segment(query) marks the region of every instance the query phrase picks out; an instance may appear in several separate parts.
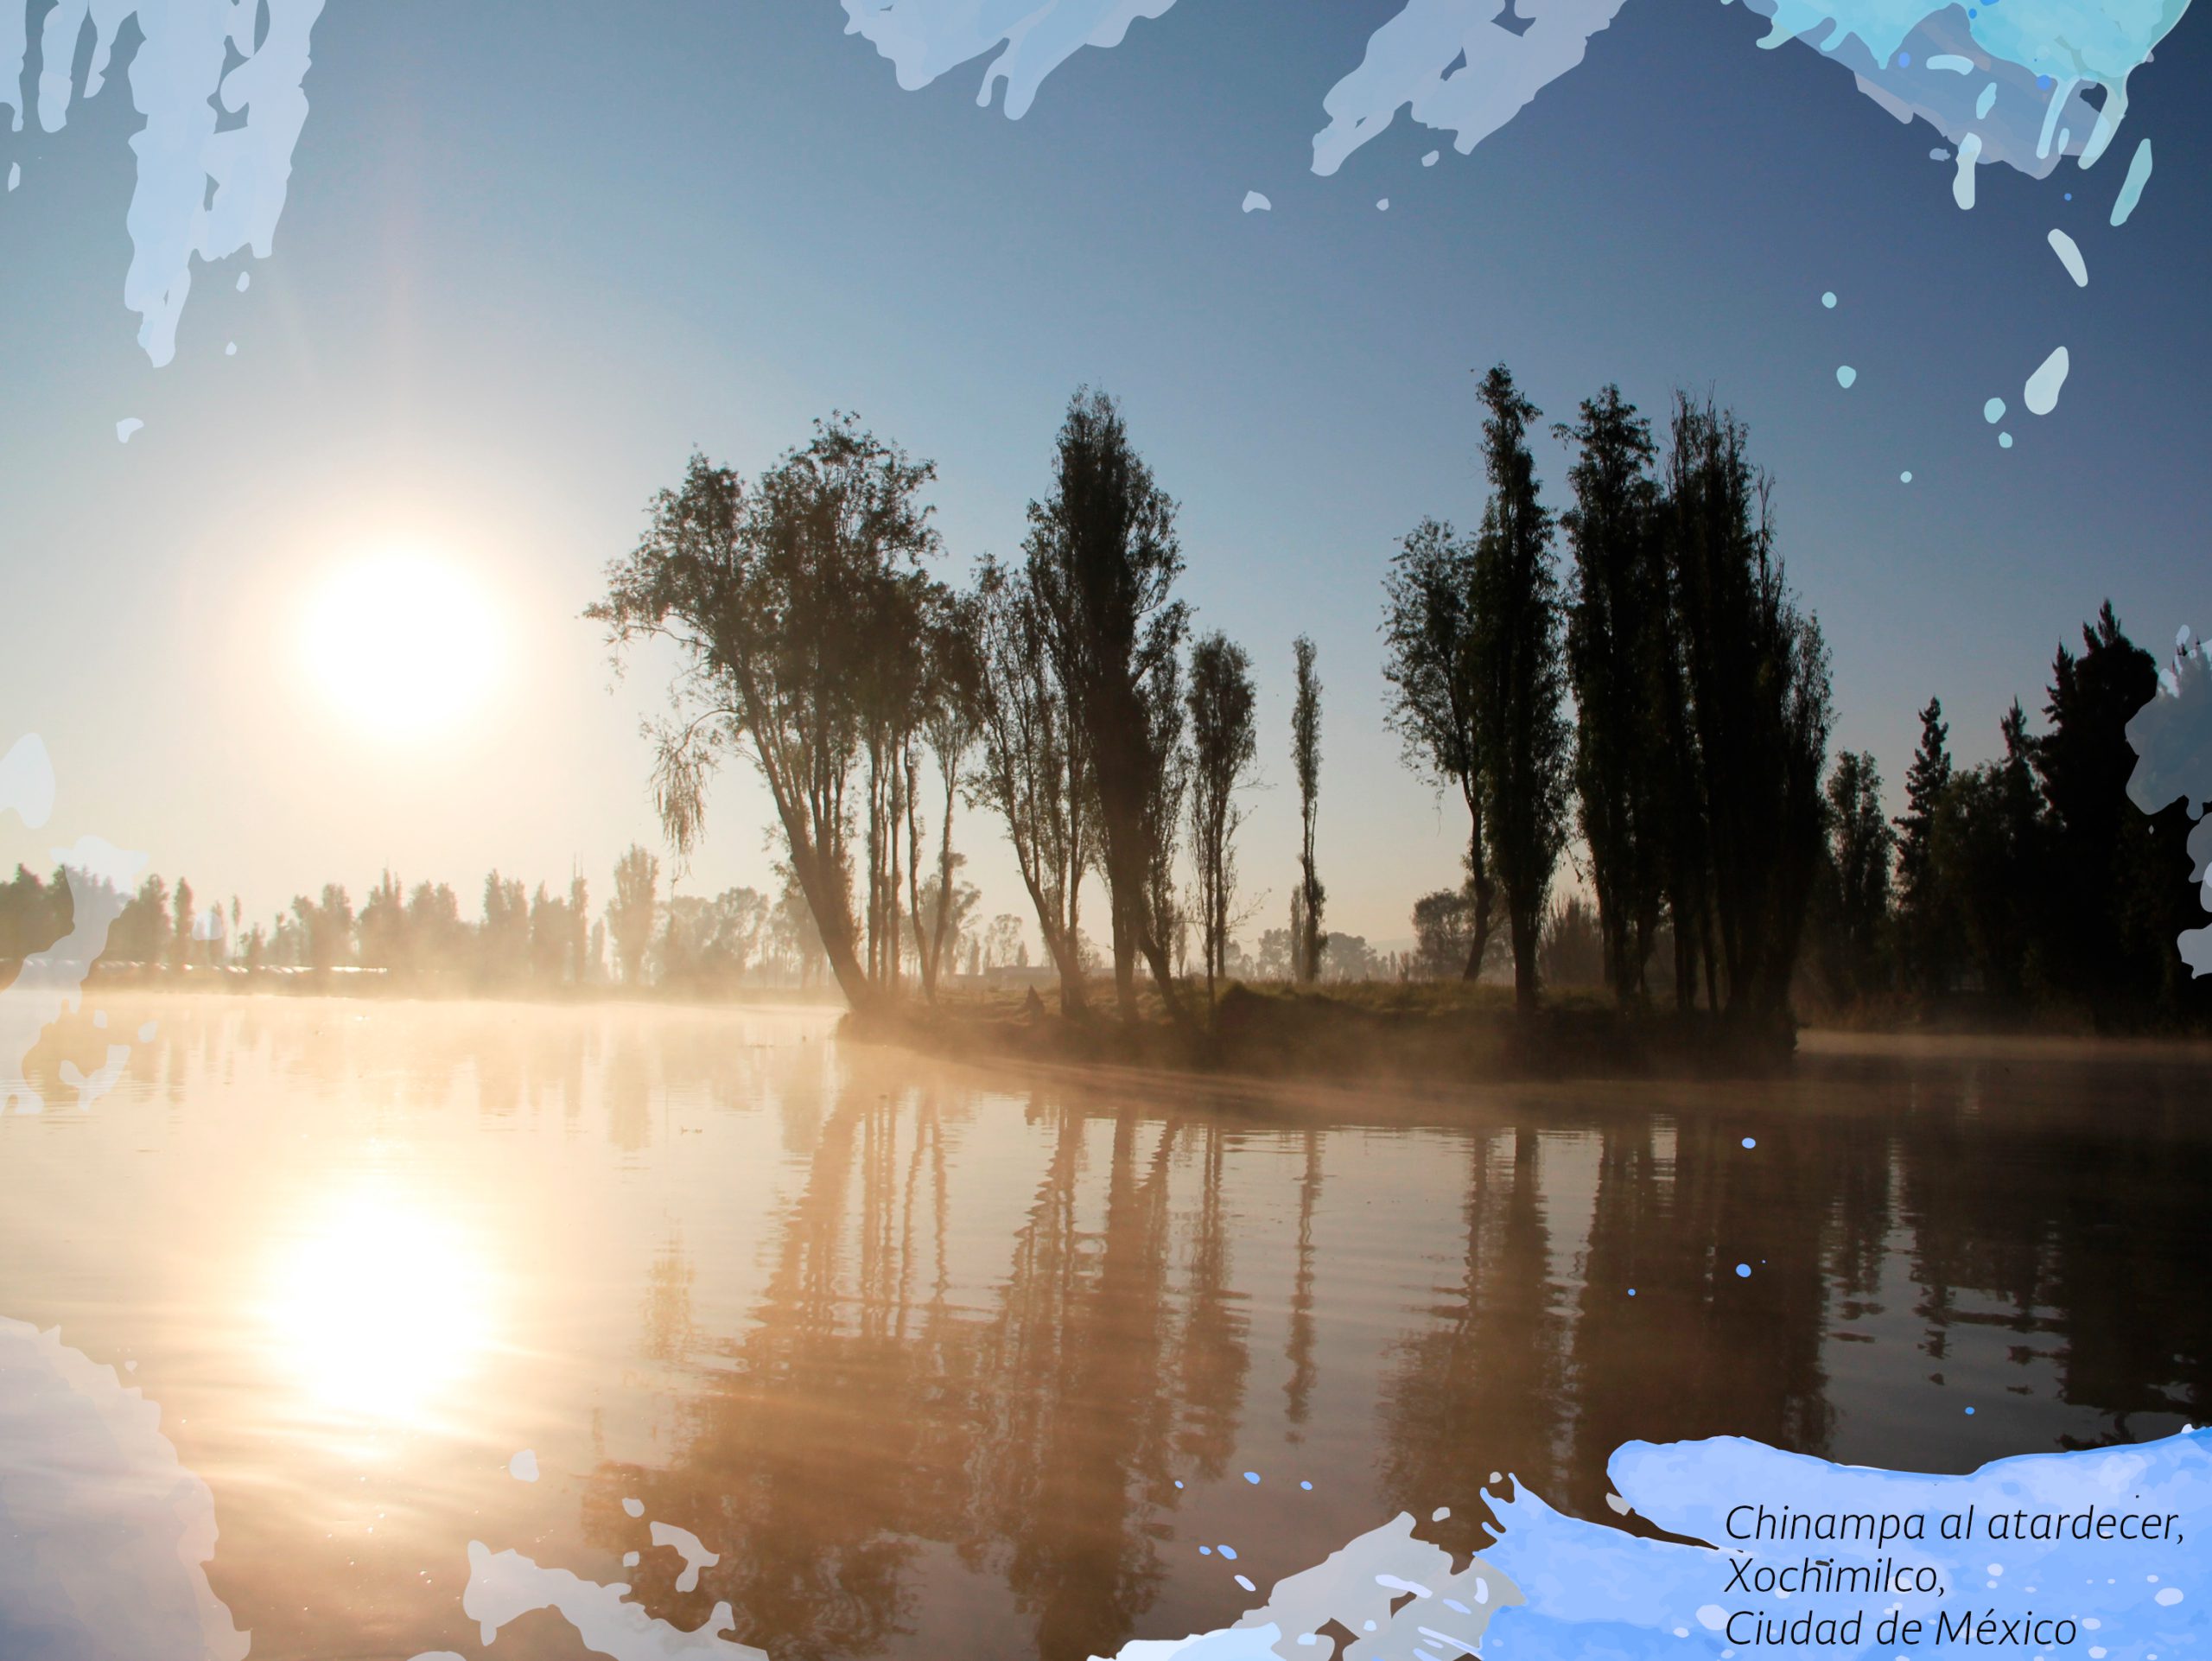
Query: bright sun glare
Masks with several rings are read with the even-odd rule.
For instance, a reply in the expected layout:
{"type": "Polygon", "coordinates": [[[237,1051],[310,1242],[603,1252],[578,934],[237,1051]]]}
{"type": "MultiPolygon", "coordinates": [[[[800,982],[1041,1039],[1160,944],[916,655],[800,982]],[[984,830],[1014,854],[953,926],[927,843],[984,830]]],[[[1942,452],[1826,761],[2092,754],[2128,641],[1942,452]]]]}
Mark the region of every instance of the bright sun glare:
{"type": "Polygon", "coordinates": [[[345,564],[321,585],[310,601],[303,640],[308,671],[334,705],[362,726],[391,736],[406,736],[444,727],[479,705],[496,678],[500,658],[498,619],[486,595],[465,570],[450,561],[415,550],[392,550],[345,564]]]}
{"type": "Polygon", "coordinates": [[[280,1358],[323,1410],[353,1417],[409,1422],[423,1416],[439,1395],[473,1372],[486,1345],[491,1300],[484,1266],[462,1230],[378,1184],[365,1187],[320,1209],[304,1235],[288,1242],[269,1312],[272,1341],[280,1358]]]}

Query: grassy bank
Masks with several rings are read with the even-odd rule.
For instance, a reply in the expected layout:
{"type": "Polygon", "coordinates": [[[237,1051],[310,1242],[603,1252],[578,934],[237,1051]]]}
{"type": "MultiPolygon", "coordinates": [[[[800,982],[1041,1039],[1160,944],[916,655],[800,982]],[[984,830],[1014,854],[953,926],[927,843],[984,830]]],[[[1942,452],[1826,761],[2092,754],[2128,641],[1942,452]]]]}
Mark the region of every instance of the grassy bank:
{"type": "Polygon", "coordinates": [[[1787,1065],[1795,1041],[1790,1029],[1749,1030],[1700,1015],[1621,1011],[1605,994],[1570,992],[1548,998],[1531,1015],[1515,1011],[1510,988],[1457,983],[1365,983],[1311,988],[1234,984],[1219,994],[1208,1020],[1203,987],[1192,989],[1197,1007],[1181,1026],[1170,1019],[1154,991],[1146,989],[1138,1021],[1125,1024],[1116,1011],[1110,985],[1093,988],[1089,1011],[1065,1016],[1055,997],[1032,1000],[1026,992],[956,993],[934,1006],[915,1002],[846,1018],[842,1031],[860,1041],[891,1043],[953,1060],[1001,1058],[1044,1063],[1125,1066],[1264,1078],[1436,1080],[1497,1078],[1765,1072],[1787,1065]]]}

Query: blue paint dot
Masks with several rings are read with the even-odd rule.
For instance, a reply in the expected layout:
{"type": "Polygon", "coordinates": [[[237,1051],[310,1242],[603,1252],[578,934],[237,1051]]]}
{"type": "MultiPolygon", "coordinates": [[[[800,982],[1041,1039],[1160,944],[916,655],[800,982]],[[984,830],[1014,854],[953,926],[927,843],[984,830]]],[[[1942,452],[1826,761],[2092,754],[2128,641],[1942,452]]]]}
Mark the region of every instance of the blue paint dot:
{"type": "Polygon", "coordinates": [[[2073,199],[2073,194],[2069,191],[2064,194],[2064,200],[2070,202],[2073,199]]]}
{"type": "Polygon", "coordinates": [[[1244,1479],[1249,1484],[1258,1485],[1262,1480],[1260,1476],[1256,1472],[1248,1471],[1243,1473],[1244,1479]]]}
{"type": "Polygon", "coordinates": [[[1821,297],[1821,302],[1824,308],[1833,309],[1838,303],[1837,296],[1834,291],[1825,291],[1821,297]]]}
{"type": "Polygon", "coordinates": [[[1313,1486],[1311,1480],[1301,1480],[1300,1485],[1302,1490],[1311,1490],[1313,1486]]]}
{"type": "Polygon", "coordinates": [[[1736,1267],[1735,1271],[1738,1277],[1748,1278],[1751,1273],[1751,1270],[1747,1263],[1739,1263],[1736,1267]]]}
{"type": "Polygon", "coordinates": [[[1627,1289],[1627,1296],[1633,1297],[1637,1295],[1637,1289],[1632,1288],[1627,1289]]]}
{"type": "Polygon", "coordinates": [[[1202,1544],[1198,1549],[1202,1555],[1211,1555],[1211,1547],[1202,1544]]]}
{"type": "Polygon", "coordinates": [[[2039,74],[2037,78],[2037,86],[2039,90],[2049,90],[2053,85],[2052,78],[2047,74],[2039,74]]]}
{"type": "Polygon", "coordinates": [[[1181,1480],[1175,1480],[1173,1483],[1174,1487],[1179,1490],[1184,1488],[1185,1485],[1181,1480]]]}
{"type": "Polygon", "coordinates": [[[1746,1149],[1756,1149],[1757,1142],[1755,1137],[1746,1136],[1742,1138],[1741,1146],[1746,1149]]]}
{"type": "Polygon", "coordinates": [[[1233,1548],[1226,1544],[1222,1544],[1217,1547],[1218,1553],[1227,1560],[1235,1561],[1237,1557],[1237,1553],[1233,1548]]]}
{"type": "Polygon", "coordinates": [[[1974,1415],[1975,1410],[1973,1406],[1967,1406],[1963,1410],[1966,1415],[1970,1416],[1974,1415]]]}
{"type": "Polygon", "coordinates": [[[1901,52],[1897,55],[1897,63],[1900,67],[1909,67],[1911,63],[1911,58],[1910,53],[1901,52]]]}

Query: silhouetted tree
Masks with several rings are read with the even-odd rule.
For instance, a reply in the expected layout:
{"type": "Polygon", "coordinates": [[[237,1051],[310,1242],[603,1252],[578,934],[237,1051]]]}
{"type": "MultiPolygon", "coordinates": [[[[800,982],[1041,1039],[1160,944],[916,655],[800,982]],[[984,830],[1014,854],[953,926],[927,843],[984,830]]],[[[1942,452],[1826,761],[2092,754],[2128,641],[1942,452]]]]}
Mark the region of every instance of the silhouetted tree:
{"type": "MultiPolygon", "coordinates": [[[[1670,873],[1679,895],[1700,886],[1710,892],[1710,910],[1694,907],[1711,1000],[1718,971],[1730,1015],[1764,1025],[1784,1019],[1807,910],[1821,862],[1826,747],[1832,718],[1827,652],[1816,620],[1799,612],[1776,549],[1769,482],[1749,464],[1745,429],[1731,413],[1677,398],[1662,517],[1687,717],[1681,748],[1669,760],[1679,778],[1690,780],[1705,845],[1700,861],[1678,842],[1670,873]]],[[[1678,931],[1692,907],[1678,906],[1678,931]]]]}
{"type": "Polygon", "coordinates": [[[1567,667],[1578,714],[1573,781],[1604,945],[1606,977],[1623,1003],[1644,1002],[1646,966],[1657,927],[1663,883],[1665,735],[1658,692],[1667,671],[1666,582],[1657,531],[1658,488],[1650,469],[1656,452],[1648,422],[1611,385],[1581,404],[1580,423],[1555,430],[1577,452],[1568,474],[1575,505],[1560,518],[1576,562],[1566,630],[1567,667]]]}
{"type": "Polygon", "coordinates": [[[1109,891],[1117,996],[1125,1021],[1136,1018],[1135,963],[1143,957],[1172,1015],[1183,1015],[1169,958],[1173,919],[1160,913],[1160,871],[1171,855],[1178,818],[1166,809],[1179,755],[1179,651],[1187,620],[1186,608],[1170,594],[1183,565],[1174,525],[1175,506],[1133,447],[1117,406],[1105,393],[1084,388],[1074,395],[1057,441],[1052,491],[1030,505],[1026,570],[1067,710],[1077,731],[1097,809],[1101,861],[1109,891]]]}
{"type": "Polygon", "coordinates": [[[1391,688],[1387,720],[1402,741],[1408,762],[1459,790],[1471,819],[1466,862],[1470,911],[1462,976],[1471,981],[1478,976],[1489,945],[1494,884],[1484,813],[1486,795],[1478,729],[1482,698],[1473,646],[1475,549],[1445,523],[1428,519],[1405,538],[1386,579],[1384,675],[1391,688]]]}
{"type": "Polygon", "coordinates": [[[1437,890],[1416,901],[1410,917],[1416,940],[1414,971],[1426,979],[1464,978],[1469,962],[1476,904],[1469,885],[1457,890],[1437,890]]]}
{"type": "Polygon", "coordinates": [[[1315,846],[1320,747],[1320,684],[1316,668],[1317,648],[1310,639],[1300,635],[1294,643],[1295,690],[1293,716],[1293,760],[1300,795],[1301,824],[1300,881],[1297,892],[1296,926],[1300,932],[1300,979],[1312,981],[1319,975],[1325,889],[1318,876],[1315,846]]]}
{"type": "Polygon", "coordinates": [[[1192,648],[1187,697],[1192,749],[1191,845],[1196,873],[1209,1006],[1218,978],[1225,973],[1236,878],[1234,839],[1244,816],[1236,797],[1249,784],[1256,754],[1256,697],[1249,655],[1218,631],[1200,638],[1192,648]]]}
{"type": "Polygon", "coordinates": [[[618,648],[644,636],[670,640],[683,659],[676,691],[681,718],[658,731],[655,802],[678,857],[689,854],[702,828],[706,784],[721,758],[737,752],[754,761],[775,805],[792,874],[842,990],[856,1008],[891,996],[898,971],[900,908],[896,870],[909,741],[918,719],[925,585],[917,567],[939,544],[917,493],[935,473],[841,415],[817,423],[811,442],[788,453],[747,492],[734,474],[694,455],[681,488],[656,497],[651,526],[633,554],[609,567],[607,595],[586,613],[606,624],[618,648]],[[866,805],[865,941],[853,916],[850,783],[860,770],[866,805]]]}
{"type": "Polygon", "coordinates": [[[2158,665],[2152,655],[2127,639],[2108,601],[2084,631],[2080,656],[2062,646],[2056,655],[2045,710],[2050,729],[2033,744],[2032,762],[2048,805],[2053,875],[2037,901],[2050,939],[2049,960],[2061,988],[2090,1009],[2101,1024],[2126,1024],[2154,1011],[2169,1015],[2178,1012],[2186,977],[2173,941],[2179,932],[2202,921],[2190,884],[2189,818],[2177,801],[2154,815],[2144,815],[2126,796],[2135,759],[2126,736],[2126,723],[2158,692],[2158,665]]]}
{"type": "Polygon", "coordinates": [[[1932,697],[1920,715],[1921,735],[1906,777],[1906,810],[1893,821],[1898,831],[1897,858],[1899,929],[1908,981],[1917,991],[1948,990],[1955,951],[1955,935],[1945,913],[1942,887],[1936,880],[1934,864],[1934,827],[1936,812],[1951,780],[1952,763],[1940,701],[1932,697]]]}
{"type": "Polygon", "coordinates": [[[1494,872],[1504,892],[1514,960],[1516,1006],[1527,1010],[1535,1003],[1539,977],[1537,957],[1551,881],[1567,834],[1567,783],[1573,737],[1563,705],[1565,678],[1557,580],[1551,551],[1553,519],[1541,503],[1527,434],[1538,412],[1501,364],[1488,372],[1482,386],[1485,461],[1491,493],[1474,557],[1477,733],[1494,872]]]}
{"type": "Polygon", "coordinates": [[[1002,819],[1039,922],[1045,951],[1058,971],[1062,1011],[1071,1014],[1085,1006],[1080,948],[1080,883],[1094,856],[1094,809],[1084,741],[1053,661],[1046,616],[1026,568],[1012,572],[986,559],[979,575],[976,600],[980,633],[978,696],[982,762],[969,786],[971,799],[996,811],[1002,819]]]}
{"type": "Polygon", "coordinates": [[[953,847],[953,812],[967,777],[968,759],[976,744],[982,719],[981,619],[978,601],[933,587],[925,597],[925,635],[917,738],[911,740],[907,796],[909,897],[919,976],[925,997],[932,1001],[968,909],[959,899],[976,891],[956,881],[956,871],[966,861],[953,847]],[[924,878],[921,795],[912,751],[925,748],[935,764],[942,805],[934,875],[924,878]]]}
{"type": "Polygon", "coordinates": [[[1825,788],[1827,808],[1827,857],[1819,905],[1821,921],[1821,967],[1830,996],[1847,1001],[1882,989],[1885,983],[1892,920],[1891,880],[1896,836],[1883,810],[1879,772],[1871,753],[1846,753],[1838,756],[1825,788]]]}

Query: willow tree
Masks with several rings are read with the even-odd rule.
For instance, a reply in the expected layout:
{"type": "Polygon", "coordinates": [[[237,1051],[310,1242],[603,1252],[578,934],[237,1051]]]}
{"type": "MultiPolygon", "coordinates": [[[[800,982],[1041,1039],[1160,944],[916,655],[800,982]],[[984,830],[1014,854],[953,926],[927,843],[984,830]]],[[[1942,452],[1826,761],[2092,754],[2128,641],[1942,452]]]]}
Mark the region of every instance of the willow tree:
{"type": "Polygon", "coordinates": [[[939,544],[918,493],[935,470],[861,429],[852,417],[836,414],[747,487],[735,473],[694,454],[681,485],[654,498],[648,529],[632,554],[609,565],[607,594],[585,614],[606,625],[617,652],[645,639],[665,640],[677,657],[671,717],[648,729],[656,748],[653,797],[666,837],[681,858],[702,834],[708,782],[726,759],[748,757],[771,795],[795,883],[840,988],[854,1008],[873,1008],[895,994],[899,965],[899,831],[908,786],[907,746],[921,719],[926,634],[919,622],[933,591],[920,566],[939,544]],[[863,918],[855,918],[855,794],[863,804],[863,918]]]}

